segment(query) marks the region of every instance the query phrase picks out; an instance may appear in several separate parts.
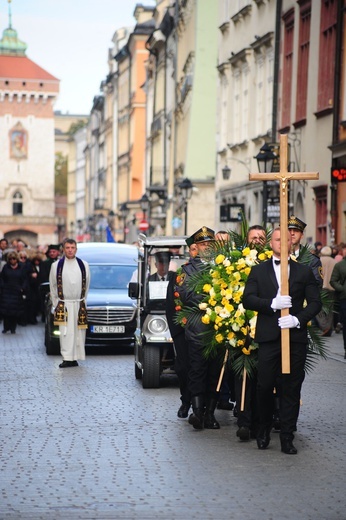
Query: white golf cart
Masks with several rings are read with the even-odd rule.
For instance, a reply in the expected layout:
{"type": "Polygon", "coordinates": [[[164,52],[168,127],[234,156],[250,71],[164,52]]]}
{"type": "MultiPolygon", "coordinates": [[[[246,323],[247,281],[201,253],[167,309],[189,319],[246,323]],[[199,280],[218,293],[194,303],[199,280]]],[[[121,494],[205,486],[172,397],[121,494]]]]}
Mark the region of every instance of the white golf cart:
{"type": "Polygon", "coordinates": [[[167,373],[174,373],[174,363],[175,359],[174,346],[167,322],[165,306],[168,281],[157,280],[155,258],[158,258],[157,253],[170,253],[170,260],[165,269],[169,268],[170,273],[174,271],[189,259],[188,250],[185,241],[185,237],[166,236],[148,237],[144,234],[139,234],[138,241],[138,268],[133,274],[132,279],[129,284],[129,296],[136,301],[137,319],[137,325],[135,333],[135,379],[141,379],[143,388],[158,388],[160,384],[160,375],[167,373]]]}

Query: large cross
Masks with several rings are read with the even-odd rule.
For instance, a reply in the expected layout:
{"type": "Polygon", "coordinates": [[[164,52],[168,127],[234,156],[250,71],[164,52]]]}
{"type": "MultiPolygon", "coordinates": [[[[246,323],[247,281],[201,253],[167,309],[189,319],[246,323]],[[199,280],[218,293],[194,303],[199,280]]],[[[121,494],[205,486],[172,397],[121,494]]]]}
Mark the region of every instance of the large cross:
{"type": "MultiPolygon", "coordinates": [[[[249,174],[249,180],[266,181],[276,179],[280,180],[280,224],[281,234],[280,238],[281,260],[281,295],[289,295],[288,274],[288,185],[288,181],[297,180],[313,180],[319,178],[319,172],[288,172],[287,168],[288,164],[288,139],[287,134],[280,134],[280,171],[276,173],[263,173],[249,174]]],[[[282,373],[286,374],[290,373],[290,347],[289,343],[290,339],[289,333],[289,329],[281,329],[281,349],[282,373]]],[[[289,309],[281,309],[281,316],[287,316],[289,313],[289,309]]]]}

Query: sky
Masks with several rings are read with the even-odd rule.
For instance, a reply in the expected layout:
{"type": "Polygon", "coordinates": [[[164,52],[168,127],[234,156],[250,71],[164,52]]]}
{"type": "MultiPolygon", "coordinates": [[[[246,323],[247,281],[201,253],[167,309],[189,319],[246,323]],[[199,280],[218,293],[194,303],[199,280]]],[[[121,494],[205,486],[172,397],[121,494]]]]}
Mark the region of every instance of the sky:
{"type": "MultiPolygon", "coordinates": [[[[152,0],[75,0],[11,0],[12,28],[17,31],[19,39],[27,44],[26,56],[60,80],[60,95],[53,109],[72,114],[89,114],[92,107],[93,98],[100,93],[100,85],[108,73],[108,49],[112,47],[112,36],[118,28],[135,26],[136,21],[133,15],[137,3],[148,6],[155,6],[156,2],[152,0]]],[[[0,0],[0,33],[2,37],[3,30],[9,26],[8,7],[8,0],[0,0]]]]}

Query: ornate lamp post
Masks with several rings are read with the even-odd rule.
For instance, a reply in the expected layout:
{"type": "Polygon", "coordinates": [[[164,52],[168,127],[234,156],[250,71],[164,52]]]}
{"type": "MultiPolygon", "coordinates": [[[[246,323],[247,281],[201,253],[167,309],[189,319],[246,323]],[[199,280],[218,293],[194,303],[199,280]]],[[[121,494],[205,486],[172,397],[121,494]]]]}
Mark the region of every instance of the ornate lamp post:
{"type": "Polygon", "coordinates": [[[184,204],[184,234],[187,235],[187,227],[188,207],[188,199],[189,201],[192,195],[193,187],[192,183],[188,178],[184,178],[178,185],[180,189],[184,204]]]}
{"type": "Polygon", "coordinates": [[[129,214],[130,210],[125,202],[120,207],[119,209],[121,216],[123,220],[123,240],[125,244],[126,242],[126,220],[129,214]]]}

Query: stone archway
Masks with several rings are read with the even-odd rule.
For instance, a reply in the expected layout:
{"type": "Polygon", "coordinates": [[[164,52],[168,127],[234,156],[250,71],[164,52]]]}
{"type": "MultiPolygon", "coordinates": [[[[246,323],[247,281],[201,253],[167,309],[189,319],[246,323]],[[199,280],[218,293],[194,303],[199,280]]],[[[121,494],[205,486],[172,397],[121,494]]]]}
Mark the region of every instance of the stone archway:
{"type": "Polygon", "coordinates": [[[37,233],[22,229],[18,229],[16,230],[12,230],[5,233],[4,237],[8,240],[9,244],[14,240],[19,239],[23,241],[26,245],[35,248],[37,244],[38,237],[37,233]]]}

